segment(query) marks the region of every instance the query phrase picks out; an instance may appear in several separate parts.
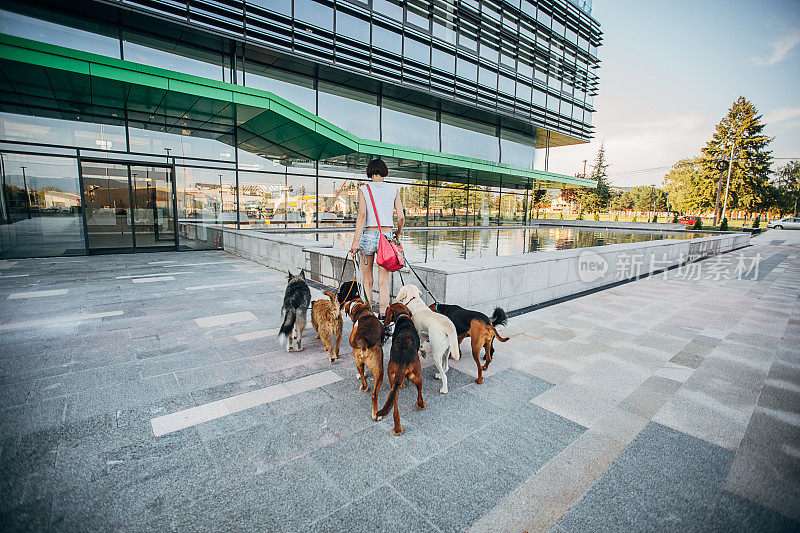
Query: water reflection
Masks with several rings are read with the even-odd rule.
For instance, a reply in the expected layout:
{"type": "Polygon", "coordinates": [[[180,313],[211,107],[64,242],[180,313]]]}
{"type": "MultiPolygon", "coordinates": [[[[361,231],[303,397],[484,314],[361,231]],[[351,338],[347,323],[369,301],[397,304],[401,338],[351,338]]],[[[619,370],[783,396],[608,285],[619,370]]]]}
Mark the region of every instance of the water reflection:
{"type": "MultiPolygon", "coordinates": [[[[699,237],[705,235],[694,233],[667,233],[640,231],[595,230],[584,228],[550,226],[540,227],[477,230],[473,229],[444,228],[432,230],[407,229],[401,237],[401,243],[410,262],[426,262],[434,260],[450,260],[500,256],[626,243],[640,242],[662,239],[682,239],[699,237]]],[[[319,233],[319,241],[323,243],[331,243],[336,247],[349,249],[353,238],[353,231],[319,233]]]]}

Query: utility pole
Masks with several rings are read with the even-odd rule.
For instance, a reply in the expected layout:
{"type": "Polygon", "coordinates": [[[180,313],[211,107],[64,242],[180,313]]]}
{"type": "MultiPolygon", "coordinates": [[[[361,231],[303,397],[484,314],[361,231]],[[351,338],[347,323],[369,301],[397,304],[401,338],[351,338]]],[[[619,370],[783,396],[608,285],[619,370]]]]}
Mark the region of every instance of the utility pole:
{"type": "Polygon", "coordinates": [[[222,213],[224,209],[223,210],[224,203],[223,196],[222,175],[223,174],[219,174],[220,192],[220,207],[219,209],[220,217],[222,213]]]}
{"type": "Polygon", "coordinates": [[[583,168],[583,172],[582,177],[585,178],[586,178],[586,170],[587,160],[583,160],[584,165],[583,168]]]}

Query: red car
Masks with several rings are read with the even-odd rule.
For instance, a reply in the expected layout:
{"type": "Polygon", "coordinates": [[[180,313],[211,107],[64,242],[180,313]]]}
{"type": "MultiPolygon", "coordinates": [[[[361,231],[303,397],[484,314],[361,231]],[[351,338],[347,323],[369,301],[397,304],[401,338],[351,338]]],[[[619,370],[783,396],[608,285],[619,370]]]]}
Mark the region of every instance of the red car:
{"type": "Polygon", "coordinates": [[[677,220],[678,223],[686,224],[688,226],[693,226],[697,220],[702,220],[697,216],[687,215],[679,218],[677,220]]]}

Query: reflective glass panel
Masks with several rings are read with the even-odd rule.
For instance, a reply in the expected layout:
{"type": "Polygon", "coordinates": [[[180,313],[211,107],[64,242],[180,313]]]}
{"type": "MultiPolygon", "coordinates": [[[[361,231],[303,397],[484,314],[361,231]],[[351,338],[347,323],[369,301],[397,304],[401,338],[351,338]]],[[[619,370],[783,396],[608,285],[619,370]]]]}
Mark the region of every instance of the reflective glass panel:
{"type": "Polygon", "coordinates": [[[271,92],[287,100],[312,113],[316,113],[316,93],[313,87],[313,80],[298,75],[248,62],[246,75],[244,79],[246,86],[271,92]]]}
{"type": "Polygon", "coordinates": [[[325,5],[309,0],[294,0],[294,15],[295,19],[302,21],[317,27],[332,31],[333,29],[333,9],[325,5]]]}
{"type": "Polygon", "coordinates": [[[457,57],[457,76],[474,82],[478,80],[477,79],[478,68],[476,64],[462,57],[457,57]]]}
{"type": "Polygon", "coordinates": [[[483,67],[479,67],[479,78],[478,80],[480,84],[493,89],[497,88],[497,73],[488,69],[483,67]]]}
{"type": "Polygon", "coordinates": [[[109,31],[100,27],[92,28],[93,32],[85,31],[22,15],[8,11],[0,10],[0,33],[6,34],[93,53],[116,58],[120,57],[119,39],[102,35],[103,31],[109,31]]]}
{"type": "Polygon", "coordinates": [[[501,162],[512,165],[524,168],[533,168],[535,137],[526,135],[517,132],[501,129],[501,162]]]}
{"type": "Polygon", "coordinates": [[[127,39],[131,37],[138,39],[141,37],[128,36],[123,44],[124,56],[125,60],[152,66],[176,72],[194,75],[216,80],[223,81],[222,55],[196,52],[187,48],[164,41],[146,38],[146,44],[135,43],[127,39]],[[156,46],[171,47],[175,51],[168,51],[154,47],[156,46]],[[181,53],[190,54],[195,57],[190,57],[181,53]]]}
{"type": "Polygon", "coordinates": [[[376,12],[401,22],[403,18],[403,8],[396,1],[388,0],[373,0],[373,10],[376,12]]]}
{"type": "Polygon", "coordinates": [[[445,51],[433,46],[432,53],[432,66],[453,74],[455,73],[455,55],[451,52],[445,51]]]}
{"type": "Polygon", "coordinates": [[[383,98],[382,127],[383,141],[390,143],[435,151],[439,151],[438,126],[436,119],[436,112],[394,100],[383,98]]]}
{"type": "Polygon", "coordinates": [[[1,160],[0,206],[0,257],[8,258],[69,255],[85,255],[81,202],[76,159],[71,158],[53,157],[2,153],[1,160]]]}
{"type": "Polygon", "coordinates": [[[404,38],[404,56],[426,65],[430,64],[430,46],[406,35],[404,38]]]}
{"type": "Polygon", "coordinates": [[[289,16],[292,14],[292,0],[246,0],[250,4],[254,4],[267,9],[289,16]]]}
{"type": "Polygon", "coordinates": [[[376,96],[320,81],[319,86],[319,116],[348,131],[365,138],[379,140],[379,110],[376,96]]]}
{"type": "Polygon", "coordinates": [[[442,152],[462,155],[495,162],[499,161],[499,145],[493,126],[487,125],[466,120],[455,116],[442,114],[442,152]]]}
{"type": "Polygon", "coordinates": [[[360,41],[369,45],[370,39],[370,25],[368,21],[348,14],[341,11],[336,11],[336,33],[360,41]]]}
{"type": "Polygon", "coordinates": [[[396,32],[376,24],[372,26],[373,46],[395,53],[399,55],[402,53],[402,36],[396,32]]]}
{"type": "Polygon", "coordinates": [[[70,121],[4,113],[0,113],[0,139],[39,143],[44,143],[95,149],[126,151],[124,127],[107,125],[76,121],[70,121]]]}

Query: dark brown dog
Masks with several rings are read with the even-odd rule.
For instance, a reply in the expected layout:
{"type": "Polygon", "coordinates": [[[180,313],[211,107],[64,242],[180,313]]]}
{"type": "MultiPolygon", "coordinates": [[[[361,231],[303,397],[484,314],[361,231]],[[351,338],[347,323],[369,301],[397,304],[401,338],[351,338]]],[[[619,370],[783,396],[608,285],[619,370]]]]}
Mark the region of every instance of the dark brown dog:
{"type": "Polygon", "coordinates": [[[362,382],[360,390],[366,391],[368,387],[364,371],[365,364],[373,374],[374,380],[374,387],[372,395],[372,418],[377,420],[377,396],[383,380],[383,355],[382,344],[384,327],[378,319],[372,312],[369,305],[365,303],[360,299],[347,302],[345,310],[353,322],[353,328],[349,341],[353,351],[357,369],[362,382]]]}
{"type": "Polygon", "coordinates": [[[455,324],[459,345],[466,336],[471,338],[472,351],[473,357],[478,369],[478,376],[476,380],[478,384],[483,382],[482,370],[487,370],[494,352],[493,343],[495,337],[502,342],[510,340],[499,335],[495,329],[495,325],[505,325],[507,321],[506,313],[499,307],[495,309],[491,319],[484,314],[476,311],[468,310],[456,305],[434,303],[430,305],[430,309],[448,317],[455,324]],[[482,347],[484,351],[485,365],[480,364],[479,355],[482,347]]]}
{"type": "Polygon", "coordinates": [[[411,311],[404,305],[400,303],[394,303],[387,308],[384,326],[395,323],[388,367],[387,371],[392,388],[385,404],[381,410],[377,412],[378,417],[386,416],[393,405],[394,411],[394,424],[393,433],[398,436],[404,431],[400,422],[398,404],[398,390],[404,386],[405,378],[414,383],[418,391],[417,407],[421,409],[426,407],[421,391],[422,387],[421,366],[418,354],[420,339],[411,317],[411,311]]]}
{"type": "Polygon", "coordinates": [[[340,312],[340,306],[336,295],[332,291],[326,290],[324,293],[330,300],[321,299],[313,302],[311,312],[312,325],[317,333],[317,338],[320,338],[329,355],[331,364],[334,360],[339,358],[339,348],[342,335],[343,322],[340,312]],[[333,337],[333,343],[331,343],[331,337],[333,337]]]}

